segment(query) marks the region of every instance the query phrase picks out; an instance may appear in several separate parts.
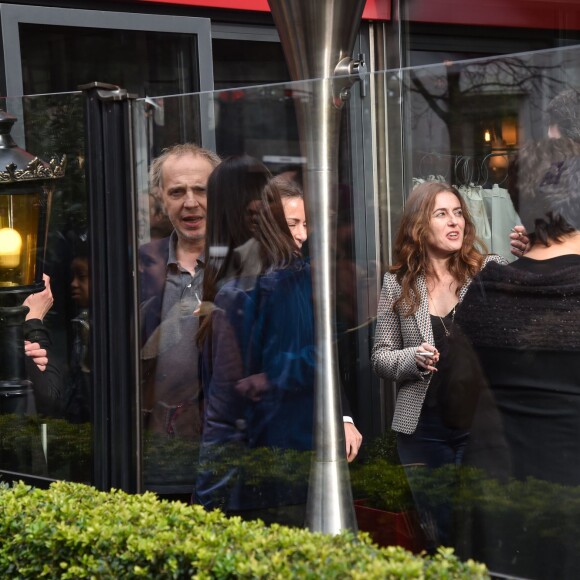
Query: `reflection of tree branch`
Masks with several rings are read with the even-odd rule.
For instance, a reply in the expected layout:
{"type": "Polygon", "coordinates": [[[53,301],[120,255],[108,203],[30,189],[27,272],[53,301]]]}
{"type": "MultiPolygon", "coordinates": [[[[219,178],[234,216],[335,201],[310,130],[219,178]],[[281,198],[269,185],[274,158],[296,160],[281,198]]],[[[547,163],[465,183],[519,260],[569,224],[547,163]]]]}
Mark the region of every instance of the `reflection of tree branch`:
{"type": "Polygon", "coordinates": [[[556,71],[560,68],[556,66],[543,66],[529,65],[516,58],[505,58],[483,66],[479,65],[467,67],[462,71],[469,87],[462,92],[463,96],[487,88],[510,88],[514,87],[521,88],[541,86],[543,80],[552,86],[560,86],[566,83],[546,73],[550,71],[556,71]],[[494,76],[496,80],[488,80],[494,76]],[[501,80],[502,75],[507,80],[501,80]]]}
{"type": "MultiPolygon", "coordinates": [[[[520,58],[507,57],[487,62],[463,65],[459,63],[447,63],[444,70],[423,81],[413,69],[409,73],[409,91],[421,96],[425,109],[417,114],[422,115],[428,108],[445,123],[453,142],[454,129],[458,130],[464,119],[473,117],[471,98],[476,96],[484,97],[488,94],[512,94],[516,96],[531,95],[537,92],[558,91],[567,86],[567,81],[560,79],[560,65],[539,65],[528,63],[520,58]],[[444,90],[438,91],[441,86],[444,90]]],[[[531,98],[531,105],[539,109],[540,103],[531,98]]]]}
{"type": "Polygon", "coordinates": [[[410,76],[415,89],[425,100],[436,115],[440,117],[445,124],[449,124],[449,113],[439,106],[436,99],[443,99],[443,96],[432,95],[413,71],[411,71],[410,76]]]}

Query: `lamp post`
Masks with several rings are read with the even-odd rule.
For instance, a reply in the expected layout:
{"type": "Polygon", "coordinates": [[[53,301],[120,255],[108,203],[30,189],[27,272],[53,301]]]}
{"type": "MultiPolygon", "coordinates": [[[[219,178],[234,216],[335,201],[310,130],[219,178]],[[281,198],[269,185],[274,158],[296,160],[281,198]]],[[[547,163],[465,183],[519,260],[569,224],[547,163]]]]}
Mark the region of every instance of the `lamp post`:
{"type": "Polygon", "coordinates": [[[17,146],[9,133],[17,118],[5,111],[0,111],[0,413],[11,413],[18,410],[30,389],[30,383],[25,377],[23,324],[28,310],[22,303],[27,295],[44,290],[43,265],[48,226],[48,219],[53,181],[63,176],[65,157],[58,161],[54,159],[48,164],[40,160],[17,146]]]}

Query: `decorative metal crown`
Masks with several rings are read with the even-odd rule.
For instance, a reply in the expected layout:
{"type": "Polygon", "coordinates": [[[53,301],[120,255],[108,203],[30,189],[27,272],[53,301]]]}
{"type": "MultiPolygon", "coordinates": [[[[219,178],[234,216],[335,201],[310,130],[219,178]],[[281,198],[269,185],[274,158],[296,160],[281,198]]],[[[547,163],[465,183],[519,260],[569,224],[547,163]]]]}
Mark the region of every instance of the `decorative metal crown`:
{"type": "Polygon", "coordinates": [[[5,183],[27,181],[37,180],[56,179],[64,177],[66,164],[66,155],[63,155],[60,161],[54,156],[48,164],[42,161],[38,158],[34,158],[24,169],[19,169],[15,163],[11,163],[6,166],[6,171],[0,171],[0,184],[5,183]]]}

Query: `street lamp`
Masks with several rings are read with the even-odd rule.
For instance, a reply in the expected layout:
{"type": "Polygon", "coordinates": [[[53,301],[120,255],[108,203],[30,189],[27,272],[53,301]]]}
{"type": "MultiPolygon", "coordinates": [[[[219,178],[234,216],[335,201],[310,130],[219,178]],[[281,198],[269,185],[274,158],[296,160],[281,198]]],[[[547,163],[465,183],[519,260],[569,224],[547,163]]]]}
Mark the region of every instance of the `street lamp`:
{"type": "Polygon", "coordinates": [[[0,111],[0,413],[10,413],[19,408],[30,389],[30,383],[25,377],[23,323],[29,308],[21,305],[28,294],[39,292],[44,289],[43,272],[44,254],[48,228],[48,220],[53,181],[64,176],[65,156],[59,161],[55,159],[47,164],[17,146],[9,133],[17,118],[5,111],[0,111]]]}

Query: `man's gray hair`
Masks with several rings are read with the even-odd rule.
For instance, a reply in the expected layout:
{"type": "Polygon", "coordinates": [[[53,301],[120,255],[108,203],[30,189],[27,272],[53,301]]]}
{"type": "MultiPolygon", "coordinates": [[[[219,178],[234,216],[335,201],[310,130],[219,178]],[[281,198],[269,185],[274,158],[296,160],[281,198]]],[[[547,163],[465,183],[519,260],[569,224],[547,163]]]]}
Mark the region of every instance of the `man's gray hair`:
{"type": "Polygon", "coordinates": [[[151,192],[157,195],[163,186],[162,180],[163,170],[163,166],[166,160],[171,157],[180,157],[184,155],[190,155],[202,158],[208,161],[214,169],[221,161],[220,157],[214,152],[208,149],[203,148],[193,143],[183,143],[174,145],[163,150],[161,154],[156,158],[152,162],[149,169],[149,186],[151,192]]]}

